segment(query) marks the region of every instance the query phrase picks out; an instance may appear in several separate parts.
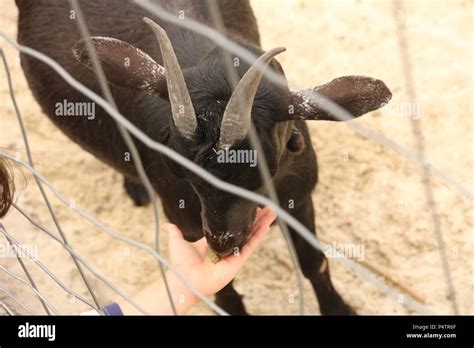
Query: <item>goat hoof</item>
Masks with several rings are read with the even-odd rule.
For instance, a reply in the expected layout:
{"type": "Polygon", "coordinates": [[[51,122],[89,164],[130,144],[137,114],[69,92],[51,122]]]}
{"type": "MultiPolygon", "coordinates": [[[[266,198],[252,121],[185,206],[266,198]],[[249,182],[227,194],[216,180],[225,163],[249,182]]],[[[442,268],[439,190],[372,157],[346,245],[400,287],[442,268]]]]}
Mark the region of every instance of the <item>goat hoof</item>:
{"type": "Polygon", "coordinates": [[[227,302],[221,302],[216,299],[215,303],[230,315],[235,316],[247,316],[249,315],[244,306],[242,302],[231,303],[227,302]]]}
{"type": "Polygon", "coordinates": [[[144,186],[140,183],[133,182],[128,179],[124,179],[124,187],[128,195],[132,200],[136,206],[146,206],[150,203],[150,199],[146,190],[144,186]]]}
{"type": "Polygon", "coordinates": [[[347,309],[345,315],[353,316],[357,316],[358,314],[351,306],[347,305],[347,309]]]}
{"type": "Polygon", "coordinates": [[[249,315],[245,308],[245,306],[242,300],[243,296],[239,294],[232,288],[231,288],[226,291],[219,293],[218,294],[215,299],[215,304],[217,305],[229,314],[235,316],[245,316],[249,315]]]}
{"type": "Polygon", "coordinates": [[[324,315],[348,316],[354,316],[358,315],[356,311],[350,306],[346,304],[342,304],[344,305],[334,306],[336,307],[326,308],[325,310],[321,310],[321,314],[324,315]]]}

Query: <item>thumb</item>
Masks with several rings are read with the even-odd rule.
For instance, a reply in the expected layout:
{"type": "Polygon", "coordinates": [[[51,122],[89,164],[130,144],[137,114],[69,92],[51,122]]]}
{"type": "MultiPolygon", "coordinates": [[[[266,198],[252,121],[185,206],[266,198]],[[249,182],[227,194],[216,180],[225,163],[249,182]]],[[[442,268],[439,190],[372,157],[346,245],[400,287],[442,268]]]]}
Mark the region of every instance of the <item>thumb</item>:
{"type": "Polygon", "coordinates": [[[194,262],[199,259],[199,255],[191,243],[185,240],[183,234],[179,228],[173,224],[167,223],[163,225],[163,229],[168,233],[168,248],[170,257],[170,261],[173,265],[194,262]]]}
{"type": "Polygon", "coordinates": [[[183,235],[179,228],[175,225],[170,223],[165,223],[162,227],[163,232],[168,235],[168,247],[170,258],[172,262],[175,260],[178,255],[181,246],[184,241],[183,235]]]}
{"type": "Polygon", "coordinates": [[[169,239],[174,239],[178,238],[179,239],[183,239],[183,237],[182,233],[179,228],[175,225],[171,223],[164,223],[162,226],[162,231],[167,235],[169,239]]]}

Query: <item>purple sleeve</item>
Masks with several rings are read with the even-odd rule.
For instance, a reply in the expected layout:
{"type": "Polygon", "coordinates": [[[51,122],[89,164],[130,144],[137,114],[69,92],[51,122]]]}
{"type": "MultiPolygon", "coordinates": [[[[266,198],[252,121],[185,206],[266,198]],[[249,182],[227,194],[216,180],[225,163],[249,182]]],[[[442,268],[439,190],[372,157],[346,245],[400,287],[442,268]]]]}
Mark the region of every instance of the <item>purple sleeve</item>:
{"type": "Polygon", "coordinates": [[[110,316],[123,316],[123,313],[120,307],[117,303],[112,303],[103,307],[103,312],[104,310],[105,315],[110,316]]]}

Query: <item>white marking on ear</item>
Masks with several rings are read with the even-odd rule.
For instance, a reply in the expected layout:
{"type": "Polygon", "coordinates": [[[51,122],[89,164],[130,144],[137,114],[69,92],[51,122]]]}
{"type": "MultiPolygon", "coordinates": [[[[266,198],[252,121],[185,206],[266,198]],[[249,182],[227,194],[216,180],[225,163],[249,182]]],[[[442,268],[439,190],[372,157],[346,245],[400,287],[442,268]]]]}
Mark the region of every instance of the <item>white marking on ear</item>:
{"type": "Polygon", "coordinates": [[[306,90],[305,89],[295,92],[296,95],[301,98],[301,102],[299,105],[308,113],[313,111],[311,104],[310,100],[311,102],[312,91],[306,90]]]}

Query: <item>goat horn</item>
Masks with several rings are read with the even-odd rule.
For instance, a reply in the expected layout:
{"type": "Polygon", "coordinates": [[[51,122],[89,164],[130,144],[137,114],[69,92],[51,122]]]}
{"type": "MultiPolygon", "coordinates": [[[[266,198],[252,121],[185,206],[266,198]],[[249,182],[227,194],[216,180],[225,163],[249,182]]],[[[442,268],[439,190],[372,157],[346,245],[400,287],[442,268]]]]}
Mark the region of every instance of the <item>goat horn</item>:
{"type": "Polygon", "coordinates": [[[244,75],[237,85],[226,107],[221,124],[220,136],[217,148],[222,149],[228,148],[237,142],[244,139],[248,132],[251,122],[251,111],[253,103],[257,90],[265,69],[273,58],[278,54],[283,52],[287,49],[280,47],[269,51],[260,56],[244,75]]]}
{"type": "Polygon", "coordinates": [[[151,27],[159,42],[163,61],[165,67],[168,95],[171,106],[174,124],[180,133],[182,135],[189,140],[193,140],[197,126],[197,122],[195,113],[187,87],[180,67],[171,43],[165,31],[155,22],[148,18],[144,17],[144,22],[151,27]]]}

